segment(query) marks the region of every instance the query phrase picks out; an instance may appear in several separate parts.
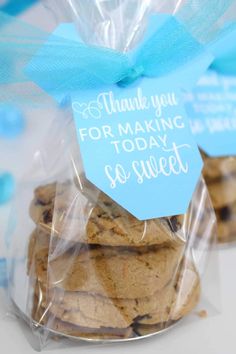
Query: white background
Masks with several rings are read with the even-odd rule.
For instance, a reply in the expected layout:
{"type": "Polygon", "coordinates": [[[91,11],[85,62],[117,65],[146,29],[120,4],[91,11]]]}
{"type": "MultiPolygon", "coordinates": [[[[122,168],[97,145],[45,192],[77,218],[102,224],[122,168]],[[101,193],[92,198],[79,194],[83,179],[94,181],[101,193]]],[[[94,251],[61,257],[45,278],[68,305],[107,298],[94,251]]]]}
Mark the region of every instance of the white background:
{"type": "MultiPolygon", "coordinates": [[[[181,324],[165,334],[146,340],[116,345],[102,346],[85,346],[79,347],[75,344],[70,345],[67,349],[54,349],[58,353],[80,353],[93,352],[106,354],[119,353],[145,353],[149,354],[153,353],[174,354],[236,354],[236,327],[235,323],[236,311],[236,246],[231,248],[225,249],[219,251],[220,255],[219,259],[220,265],[221,291],[222,307],[220,313],[213,317],[201,319],[196,316],[196,320],[192,322],[184,321],[181,324]]],[[[29,116],[27,128],[23,136],[17,140],[9,142],[0,141],[0,168],[4,169],[8,169],[13,172],[19,177],[27,170],[27,166],[31,160],[33,153],[32,146],[37,146],[47,132],[50,121],[50,116],[29,116]],[[27,148],[31,145],[31,149],[27,148]]],[[[21,353],[28,354],[34,352],[27,338],[28,329],[9,314],[8,309],[3,291],[0,291],[0,353],[4,353],[17,354],[21,353]]],[[[47,14],[38,6],[26,13],[23,17],[28,21],[49,29],[53,27],[52,23],[48,21],[47,14]]],[[[0,207],[0,257],[5,255],[3,237],[6,227],[9,210],[9,206],[0,207]]],[[[46,352],[53,353],[52,349],[46,349],[46,352]]]]}

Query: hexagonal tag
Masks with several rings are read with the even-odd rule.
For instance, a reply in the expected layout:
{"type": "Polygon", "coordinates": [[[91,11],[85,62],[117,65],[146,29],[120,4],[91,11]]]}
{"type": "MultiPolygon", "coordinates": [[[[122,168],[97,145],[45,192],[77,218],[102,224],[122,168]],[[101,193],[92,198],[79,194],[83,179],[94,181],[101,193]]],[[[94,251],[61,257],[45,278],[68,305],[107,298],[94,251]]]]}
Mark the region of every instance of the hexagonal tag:
{"type": "Polygon", "coordinates": [[[186,109],[191,122],[192,130],[199,146],[209,155],[213,157],[228,156],[236,155],[236,76],[225,76],[209,70],[206,75],[202,77],[195,89],[186,97],[186,109]]]}
{"type": "Polygon", "coordinates": [[[197,146],[190,129],[188,120],[185,114],[182,94],[175,79],[168,77],[151,79],[145,78],[141,79],[134,85],[122,88],[117,85],[100,89],[85,90],[73,95],[72,102],[77,131],[86,177],[95,185],[140,220],[145,220],[159,217],[182,214],[186,212],[201,172],[202,162],[197,146]]]}

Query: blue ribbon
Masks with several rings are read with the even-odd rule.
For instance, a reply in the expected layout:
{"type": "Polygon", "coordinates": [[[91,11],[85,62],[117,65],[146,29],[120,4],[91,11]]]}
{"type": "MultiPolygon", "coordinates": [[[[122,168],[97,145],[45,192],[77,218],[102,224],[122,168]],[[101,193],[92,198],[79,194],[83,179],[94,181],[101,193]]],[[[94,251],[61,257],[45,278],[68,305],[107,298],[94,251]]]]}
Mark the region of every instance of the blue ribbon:
{"type": "Polygon", "coordinates": [[[236,23],[233,23],[226,26],[222,32],[221,37],[212,47],[212,51],[216,58],[212,64],[210,68],[222,74],[227,75],[236,75],[236,23]]]}
{"type": "Polygon", "coordinates": [[[156,77],[165,75],[194,59],[204,51],[204,47],[195,40],[189,33],[185,27],[175,18],[164,15],[151,17],[148,28],[141,44],[134,50],[127,54],[106,48],[90,46],[80,42],[74,42],[67,39],[62,40],[53,35],[32,60],[25,71],[26,76],[46,91],[54,95],[65,93],[75,90],[80,90],[109,85],[116,84],[124,86],[131,84],[141,77],[156,77]],[[60,42],[58,48],[54,49],[59,40],[60,42]]]}
{"type": "Polygon", "coordinates": [[[0,12],[0,22],[2,26],[0,32],[0,84],[9,85],[0,91],[0,101],[15,103],[36,103],[42,104],[43,93],[40,88],[54,96],[65,94],[72,91],[117,84],[124,86],[131,84],[142,76],[149,77],[157,77],[168,74],[189,63],[204,51],[206,43],[210,41],[212,27],[234,1],[232,0],[209,0],[203,3],[192,0],[186,0],[185,4],[177,14],[175,18],[163,15],[162,20],[152,16],[146,34],[141,43],[136,49],[128,53],[122,53],[111,49],[87,45],[83,43],[51,35],[28,24],[0,12]]]}

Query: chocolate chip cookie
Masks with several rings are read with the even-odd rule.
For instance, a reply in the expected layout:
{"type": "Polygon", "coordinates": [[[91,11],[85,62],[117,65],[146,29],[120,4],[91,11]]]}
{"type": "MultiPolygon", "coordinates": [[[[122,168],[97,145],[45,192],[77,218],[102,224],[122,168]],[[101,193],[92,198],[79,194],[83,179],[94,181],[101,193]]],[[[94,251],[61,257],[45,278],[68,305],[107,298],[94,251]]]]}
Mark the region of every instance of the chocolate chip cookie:
{"type": "Polygon", "coordinates": [[[32,318],[39,325],[62,334],[91,339],[123,339],[146,335],[167,327],[187,314],[196,306],[200,296],[200,282],[198,273],[192,262],[185,259],[186,235],[186,221],[189,222],[188,216],[176,216],[145,221],[139,221],[102,192],[90,193],[71,181],[63,183],[52,183],[35,189],[34,198],[30,207],[30,216],[37,226],[30,237],[28,251],[28,274],[32,288],[32,318]]]}
{"type": "MultiPolygon", "coordinates": [[[[152,296],[148,297],[132,299],[122,299],[110,298],[84,292],[68,292],[56,288],[48,290],[43,283],[37,281],[35,287],[35,295],[33,317],[36,321],[41,317],[41,324],[48,318],[52,330],[59,324],[62,329],[64,325],[77,327],[78,337],[82,333],[92,333],[98,336],[102,333],[103,337],[107,333],[107,338],[112,338],[108,333],[113,334],[129,333],[129,329],[142,325],[149,326],[155,324],[159,324],[163,326],[179,319],[186,315],[195,307],[199,300],[200,292],[199,278],[197,273],[192,264],[182,262],[176,275],[163,289],[152,296]]],[[[130,334],[135,335],[131,330],[130,334]]]]}
{"type": "Polygon", "coordinates": [[[183,216],[176,216],[145,221],[139,221],[129,213],[103,193],[99,194],[95,204],[93,200],[90,200],[79,191],[74,183],[67,182],[62,184],[52,184],[37,188],[35,192],[35,196],[30,208],[30,215],[34,222],[46,232],[54,236],[73,242],[114,246],[133,246],[160,245],[164,243],[181,243],[183,216]]]}
{"type": "Polygon", "coordinates": [[[213,158],[206,156],[208,155],[203,154],[204,162],[205,164],[203,172],[204,176],[206,180],[209,191],[212,201],[212,203],[216,213],[218,226],[218,238],[219,242],[231,242],[236,240],[236,157],[231,157],[213,158]]]}
{"type": "Polygon", "coordinates": [[[47,246],[47,241],[48,237],[40,233],[40,238],[38,242],[38,232],[34,232],[30,244],[29,261],[30,269],[34,271],[31,275],[35,275],[39,281],[44,282],[49,281],[49,288],[56,287],[71,292],[87,292],[114,298],[135,298],[151,296],[161,289],[169,282],[183,257],[184,247],[154,247],[149,248],[115,247],[104,247],[99,246],[90,248],[89,245],[78,244],[70,249],[57,256],[56,249],[49,255],[49,249],[47,246]]]}

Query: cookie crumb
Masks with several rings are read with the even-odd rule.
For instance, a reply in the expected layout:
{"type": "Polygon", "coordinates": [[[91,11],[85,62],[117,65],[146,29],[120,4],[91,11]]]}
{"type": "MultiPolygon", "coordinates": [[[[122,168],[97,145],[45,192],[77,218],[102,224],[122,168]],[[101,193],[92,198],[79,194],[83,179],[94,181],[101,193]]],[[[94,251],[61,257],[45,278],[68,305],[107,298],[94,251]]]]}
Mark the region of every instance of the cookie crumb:
{"type": "Polygon", "coordinates": [[[198,312],[197,311],[197,315],[201,318],[207,318],[208,316],[208,314],[206,310],[202,310],[198,312]]]}

